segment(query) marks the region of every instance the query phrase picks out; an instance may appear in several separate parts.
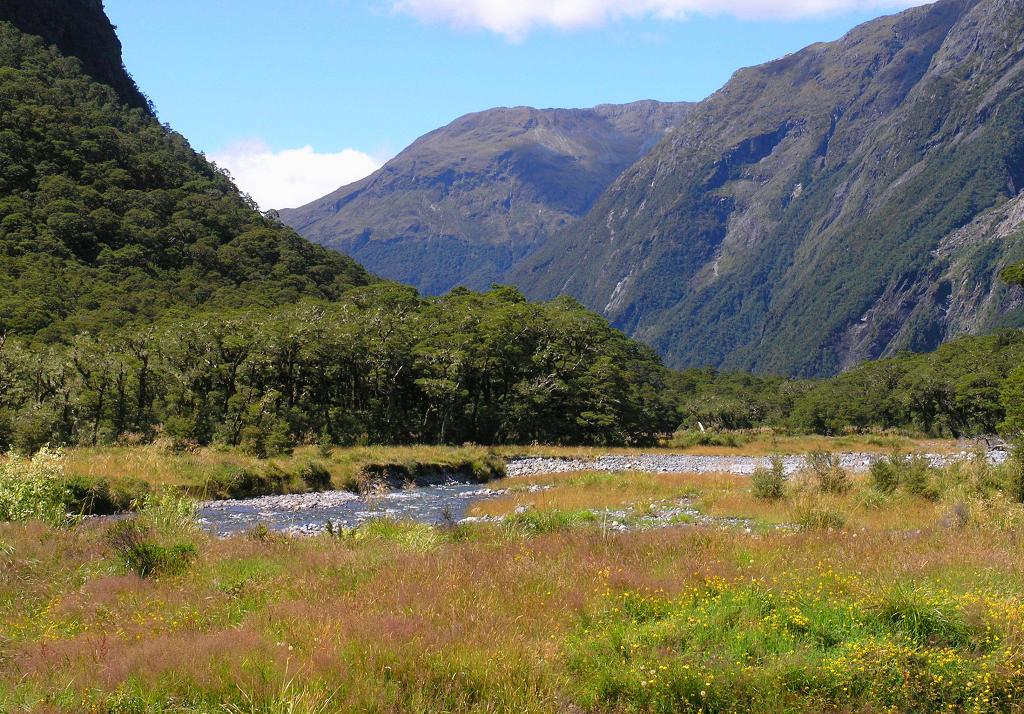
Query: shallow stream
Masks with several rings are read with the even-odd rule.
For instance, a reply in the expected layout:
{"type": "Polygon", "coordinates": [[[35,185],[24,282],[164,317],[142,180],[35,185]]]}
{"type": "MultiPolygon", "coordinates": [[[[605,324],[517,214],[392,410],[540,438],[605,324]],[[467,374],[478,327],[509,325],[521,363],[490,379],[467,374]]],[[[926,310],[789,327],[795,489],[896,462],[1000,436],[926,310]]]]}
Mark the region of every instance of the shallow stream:
{"type": "Polygon", "coordinates": [[[243,500],[207,502],[201,505],[200,518],[203,526],[217,535],[226,536],[247,531],[259,524],[264,524],[272,530],[312,534],[327,530],[328,522],[335,527],[355,527],[367,521],[384,518],[419,522],[434,525],[463,519],[471,503],[503,493],[486,489],[475,483],[470,484],[453,481],[446,484],[413,488],[370,495],[360,495],[343,491],[310,494],[277,496],[243,500]]]}

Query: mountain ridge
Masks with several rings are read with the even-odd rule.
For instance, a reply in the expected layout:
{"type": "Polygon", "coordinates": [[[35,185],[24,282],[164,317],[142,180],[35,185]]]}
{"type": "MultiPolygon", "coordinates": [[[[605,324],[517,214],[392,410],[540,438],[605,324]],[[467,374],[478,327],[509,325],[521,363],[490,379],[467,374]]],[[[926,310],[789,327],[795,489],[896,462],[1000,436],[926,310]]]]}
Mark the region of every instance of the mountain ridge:
{"type": "Polygon", "coordinates": [[[280,212],[282,220],[310,240],[345,252],[382,276],[412,284],[428,294],[438,294],[458,285],[482,289],[500,278],[511,264],[528,254],[555,229],[580,217],[623,169],[648,150],[690,109],[686,103],[671,104],[648,100],[622,105],[602,105],[589,109],[537,109],[529,107],[497,108],[462,116],[450,124],[424,135],[373,175],[338,190],[306,206],[280,212]]]}
{"type": "Polygon", "coordinates": [[[712,364],[729,368],[814,375],[834,373],[860,361],[908,348],[929,350],[959,334],[1022,323],[1020,290],[1000,284],[996,275],[1023,248],[1015,230],[991,239],[982,231],[954,246],[951,236],[1016,196],[1020,186],[1020,69],[1022,6],[1018,0],[944,1],[866,23],[834,43],[819,43],[774,62],[738,71],[726,86],[698,105],[667,139],[623,173],[587,215],[516,266],[507,277],[535,299],[568,292],[606,315],[617,326],[656,347],[673,366],[712,364]],[[967,301],[945,306],[951,295],[967,301]]]}

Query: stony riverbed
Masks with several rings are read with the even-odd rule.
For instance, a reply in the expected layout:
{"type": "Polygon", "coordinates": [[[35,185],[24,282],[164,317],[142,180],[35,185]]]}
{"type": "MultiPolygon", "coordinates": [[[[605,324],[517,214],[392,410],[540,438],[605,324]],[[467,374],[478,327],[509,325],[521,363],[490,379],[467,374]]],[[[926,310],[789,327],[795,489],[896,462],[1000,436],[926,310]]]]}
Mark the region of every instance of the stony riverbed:
{"type": "MultiPolygon", "coordinates": [[[[445,483],[369,494],[358,494],[346,491],[285,495],[233,501],[214,501],[201,504],[200,516],[203,526],[221,536],[243,533],[261,523],[273,530],[304,534],[322,533],[329,526],[350,528],[375,519],[409,520],[434,525],[456,522],[477,522],[496,519],[465,517],[473,502],[508,494],[512,489],[529,491],[542,490],[547,487],[515,485],[515,479],[546,474],[590,471],[664,473],[730,473],[749,475],[758,467],[769,464],[767,457],[646,454],[625,456],[604,456],[590,459],[530,458],[511,459],[506,466],[507,479],[494,483],[505,487],[487,488],[453,479],[445,483]]],[[[689,523],[733,526],[741,522],[727,522],[701,515],[687,501],[660,505],[648,514],[636,514],[629,510],[594,513],[609,530],[633,530],[689,523]]],[[[852,471],[866,471],[879,456],[865,453],[840,454],[841,466],[852,471]]],[[[934,465],[940,465],[972,456],[967,451],[952,455],[927,455],[934,465]]],[[[787,473],[794,473],[805,466],[804,457],[786,456],[784,462],[787,473]]],[[[997,463],[1007,458],[1004,452],[992,451],[987,458],[997,463]]]]}
{"type": "MultiPolygon", "coordinates": [[[[632,471],[647,473],[731,473],[750,476],[758,467],[769,465],[769,457],[697,455],[645,454],[605,456],[589,459],[539,458],[522,458],[509,461],[506,467],[507,477],[520,477],[545,474],[587,471],[616,472],[632,471]]],[[[867,471],[872,463],[886,455],[861,453],[844,453],[838,455],[842,468],[855,472],[867,471]]],[[[963,451],[949,455],[929,454],[925,455],[934,466],[946,465],[954,461],[973,457],[971,452],[963,451]]],[[[806,459],[802,456],[784,456],[783,460],[786,472],[791,475],[805,467],[806,459]]],[[[1006,451],[990,451],[987,458],[994,463],[1000,463],[1006,459],[1006,451]]]]}

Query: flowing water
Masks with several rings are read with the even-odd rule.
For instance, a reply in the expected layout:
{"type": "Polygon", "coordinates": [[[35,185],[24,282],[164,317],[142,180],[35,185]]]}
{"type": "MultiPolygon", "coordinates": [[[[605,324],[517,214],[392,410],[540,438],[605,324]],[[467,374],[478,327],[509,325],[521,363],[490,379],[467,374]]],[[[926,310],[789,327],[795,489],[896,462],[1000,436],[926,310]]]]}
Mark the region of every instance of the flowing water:
{"type": "Polygon", "coordinates": [[[209,502],[202,505],[200,515],[202,525],[213,533],[224,536],[245,532],[260,524],[277,531],[314,534],[326,530],[329,522],[334,527],[355,527],[367,521],[384,518],[434,524],[457,521],[463,519],[471,503],[505,493],[483,488],[479,485],[452,481],[446,484],[364,495],[342,492],[278,496],[242,500],[209,502]]]}
{"type": "MultiPolygon", "coordinates": [[[[204,527],[216,534],[225,536],[245,532],[260,524],[277,531],[312,534],[323,532],[328,526],[350,528],[371,520],[384,518],[417,522],[433,525],[463,520],[473,502],[506,494],[507,490],[482,488],[479,484],[452,480],[446,483],[365,495],[337,491],[322,493],[276,496],[245,500],[208,502],[202,505],[200,515],[204,527]]],[[[600,471],[665,473],[676,472],[700,473],[721,472],[748,474],[769,461],[764,457],[737,456],[653,455],[609,456],[592,459],[561,459],[531,458],[511,460],[507,465],[508,478],[499,483],[510,484],[518,477],[559,472],[600,471]]],[[[839,455],[841,466],[853,471],[866,471],[879,456],[875,454],[848,453],[839,455]]],[[[671,523],[684,515],[703,522],[688,504],[673,504],[653,520],[671,523]]],[[[965,451],[954,455],[925,455],[935,466],[972,457],[965,451]]],[[[788,474],[805,466],[804,457],[788,456],[783,461],[788,474]]],[[[987,454],[990,462],[999,463],[1007,458],[1004,452],[994,451],[987,454]]],[[[609,511],[607,515],[615,523],[623,523],[625,516],[609,511]]],[[[530,486],[530,490],[544,487],[530,486]]]]}

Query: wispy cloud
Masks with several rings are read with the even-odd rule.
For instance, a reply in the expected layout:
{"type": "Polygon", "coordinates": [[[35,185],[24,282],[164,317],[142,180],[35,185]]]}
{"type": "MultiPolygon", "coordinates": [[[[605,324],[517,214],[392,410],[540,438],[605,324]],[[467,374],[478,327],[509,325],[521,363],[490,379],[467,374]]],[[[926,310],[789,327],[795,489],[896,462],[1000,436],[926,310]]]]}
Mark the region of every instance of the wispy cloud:
{"type": "Polygon", "coordinates": [[[297,207],[316,199],[342,186],[365,177],[379,168],[383,162],[379,159],[359,151],[348,149],[335,153],[317,153],[312,146],[276,151],[260,140],[246,140],[237,142],[209,154],[209,158],[230,172],[239,187],[251,196],[264,210],[297,207]]]}
{"type": "Polygon", "coordinates": [[[612,21],[650,17],[658,19],[677,20],[693,15],[727,15],[743,19],[758,20],[771,19],[794,20],[856,10],[897,9],[924,4],[927,0],[393,0],[393,7],[397,12],[408,14],[426,22],[441,22],[467,28],[482,28],[515,40],[520,40],[536,28],[575,29],[599,26],[612,21]]]}

